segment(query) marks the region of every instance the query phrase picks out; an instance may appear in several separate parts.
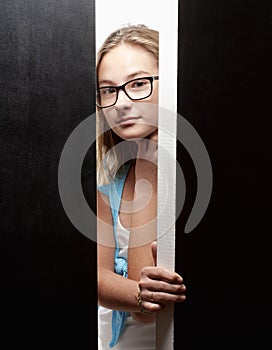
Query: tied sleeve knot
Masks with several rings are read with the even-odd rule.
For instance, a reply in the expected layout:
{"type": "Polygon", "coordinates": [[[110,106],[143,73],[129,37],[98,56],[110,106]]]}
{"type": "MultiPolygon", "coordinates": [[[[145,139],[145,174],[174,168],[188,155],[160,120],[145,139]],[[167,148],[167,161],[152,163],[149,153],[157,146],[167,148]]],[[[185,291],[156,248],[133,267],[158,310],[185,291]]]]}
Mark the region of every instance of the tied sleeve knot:
{"type": "Polygon", "coordinates": [[[116,256],[115,259],[115,272],[120,275],[127,278],[128,276],[128,270],[127,261],[124,257],[116,256]]]}

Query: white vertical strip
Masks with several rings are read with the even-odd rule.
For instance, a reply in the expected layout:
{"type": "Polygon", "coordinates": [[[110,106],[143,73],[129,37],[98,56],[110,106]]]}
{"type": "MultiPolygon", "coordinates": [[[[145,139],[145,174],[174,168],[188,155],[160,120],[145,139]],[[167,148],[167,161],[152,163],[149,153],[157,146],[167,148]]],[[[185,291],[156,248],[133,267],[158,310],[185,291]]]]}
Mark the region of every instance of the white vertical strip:
{"type": "MultiPolygon", "coordinates": [[[[163,21],[163,26],[160,31],[160,64],[159,73],[160,77],[159,94],[159,103],[160,107],[159,118],[159,137],[158,170],[158,244],[157,261],[158,265],[174,270],[175,264],[175,225],[176,203],[176,134],[177,92],[177,59],[178,55],[177,48],[178,22],[178,0],[165,1],[165,11],[163,21]]],[[[169,306],[157,315],[157,350],[171,350],[174,346],[174,322],[173,318],[174,310],[174,306],[169,306]]]]}
{"type": "MultiPolygon", "coordinates": [[[[176,200],[176,120],[177,98],[177,55],[178,13],[178,0],[165,1],[149,0],[118,0],[114,1],[110,0],[96,0],[95,4],[96,10],[96,48],[98,49],[106,37],[111,31],[129,23],[132,24],[144,24],[159,31],[160,39],[159,76],[160,74],[159,87],[159,134],[158,175],[158,244],[157,261],[158,265],[174,270],[175,260],[175,222],[176,200]]],[[[156,350],[173,350],[173,340],[174,326],[173,317],[174,307],[168,307],[157,315],[157,339],[156,350]]]]}

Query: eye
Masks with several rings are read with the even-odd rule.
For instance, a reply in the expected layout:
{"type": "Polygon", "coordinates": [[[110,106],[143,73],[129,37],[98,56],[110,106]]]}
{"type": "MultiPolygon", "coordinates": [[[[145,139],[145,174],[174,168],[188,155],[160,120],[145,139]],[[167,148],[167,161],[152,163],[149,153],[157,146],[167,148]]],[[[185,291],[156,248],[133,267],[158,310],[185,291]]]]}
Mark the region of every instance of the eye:
{"type": "Polygon", "coordinates": [[[105,88],[100,88],[99,91],[100,91],[100,95],[107,96],[109,96],[116,93],[116,89],[112,87],[103,87],[105,88]]]}
{"type": "Polygon", "coordinates": [[[131,83],[131,88],[136,89],[142,89],[146,87],[148,85],[149,81],[147,80],[137,80],[132,82],[131,83]]]}

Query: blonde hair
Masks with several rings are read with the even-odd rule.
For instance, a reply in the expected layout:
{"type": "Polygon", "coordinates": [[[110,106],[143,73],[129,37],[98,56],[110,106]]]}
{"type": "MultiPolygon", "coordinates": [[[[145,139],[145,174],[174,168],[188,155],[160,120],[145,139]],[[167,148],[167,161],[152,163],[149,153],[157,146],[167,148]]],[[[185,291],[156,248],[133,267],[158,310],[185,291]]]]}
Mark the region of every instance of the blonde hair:
{"type": "MultiPolygon", "coordinates": [[[[159,59],[159,32],[144,25],[129,25],[118,29],[111,33],[106,39],[97,53],[96,66],[96,71],[97,77],[101,62],[104,56],[114,48],[122,44],[127,44],[141,47],[153,56],[158,65],[159,59]]],[[[96,144],[97,152],[97,184],[100,185],[106,184],[110,182],[118,172],[119,168],[122,163],[122,154],[115,152],[117,151],[108,152],[117,144],[123,140],[110,129],[103,114],[103,109],[97,111],[97,146],[96,144]]],[[[133,152],[133,147],[131,151],[133,152]]]]}

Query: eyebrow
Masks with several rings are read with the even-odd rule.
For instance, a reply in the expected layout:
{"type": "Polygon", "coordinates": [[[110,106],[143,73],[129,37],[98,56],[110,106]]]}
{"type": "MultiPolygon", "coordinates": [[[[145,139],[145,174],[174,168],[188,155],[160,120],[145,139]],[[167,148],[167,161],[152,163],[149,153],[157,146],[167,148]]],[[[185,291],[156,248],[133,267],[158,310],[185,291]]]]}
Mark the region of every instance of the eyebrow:
{"type": "MultiPolygon", "coordinates": [[[[131,80],[139,76],[145,74],[143,75],[149,76],[150,74],[149,72],[142,70],[135,72],[128,75],[127,77],[127,81],[131,80]]],[[[107,79],[103,79],[98,82],[99,85],[103,84],[107,84],[111,86],[116,86],[113,81],[107,79]]]]}

